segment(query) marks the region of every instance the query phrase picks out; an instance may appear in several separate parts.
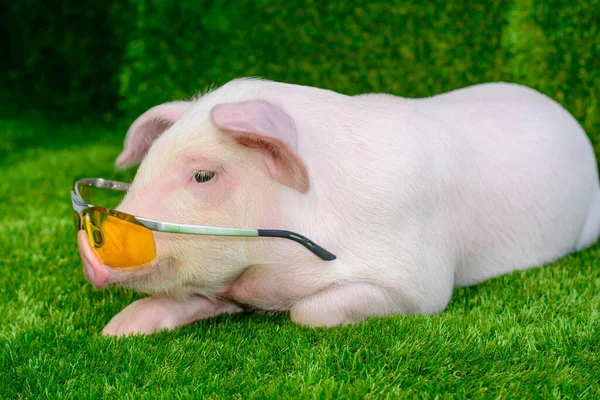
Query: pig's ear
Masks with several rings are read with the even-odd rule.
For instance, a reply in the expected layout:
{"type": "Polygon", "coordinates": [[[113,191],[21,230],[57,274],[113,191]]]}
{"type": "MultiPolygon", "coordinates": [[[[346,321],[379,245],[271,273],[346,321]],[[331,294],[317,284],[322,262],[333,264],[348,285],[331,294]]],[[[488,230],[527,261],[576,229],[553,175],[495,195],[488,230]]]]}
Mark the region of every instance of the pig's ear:
{"type": "Polygon", "coordinates": [[[159,137],[163,132],[176,122],[187,109],[190,103],[181,101],[161,104],[150,109],[137,118],[130,127],[125,138],[123,150],[116,160],[116,166],[120,168],[126,168],[139,163],[145,156],[155,139],[159,137]]]}
{"type": "Polygon", "coordinates": [[[307,170],[304,164],[297,154],[297,130],[292,117],[279,107],[264,100],[254,100],[237,103],[222,104],[215,106],[212,110],[212,118],[218,128],[224,132],[233,136],[239,144],[261,151],[265,156],[265,160],[268,171],[273,178],[283,184],[304,193],[309,191],[309,179],[307,170]]]}

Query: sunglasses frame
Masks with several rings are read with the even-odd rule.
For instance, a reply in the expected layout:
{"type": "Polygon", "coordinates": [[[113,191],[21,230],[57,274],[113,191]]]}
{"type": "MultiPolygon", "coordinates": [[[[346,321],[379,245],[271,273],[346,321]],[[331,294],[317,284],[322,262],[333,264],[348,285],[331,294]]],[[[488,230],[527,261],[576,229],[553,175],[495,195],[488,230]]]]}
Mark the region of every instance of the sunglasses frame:
{"type": "MultiPolygon", "coordinates": [[[[336,256],[302,235],[286,230],[260,229],[244,229],[230,228],[163,222],[136,216],[108,208],[87,203],[80,194],[79,187],[84,186],[114,190],[119,191],[128,191],[130,184],[127,183],[99,178],[85,178],[74,181],[71,197],[73,208],[80,218],[83,211],[89,208],[95,208],[107,210],[131,217],[141,225],[152,231],[168,233],[214,236],[245,237],[267,237],[288,239],[296,242],[302,245],[321,259],[325,261],[331,261],[336,259],[336,256]]],[[[80,221],[78,229],[82,230],[82,225],[80,221]]]]}

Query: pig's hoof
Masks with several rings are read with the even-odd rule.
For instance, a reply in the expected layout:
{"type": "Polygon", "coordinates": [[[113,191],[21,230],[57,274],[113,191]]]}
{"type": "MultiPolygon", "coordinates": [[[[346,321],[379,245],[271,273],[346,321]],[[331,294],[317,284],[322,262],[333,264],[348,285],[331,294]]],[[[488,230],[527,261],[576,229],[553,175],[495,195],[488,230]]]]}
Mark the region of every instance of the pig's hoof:
{"type": "Polygon", "coordinates": [[[137,301],[131,304],[111,319],[111,320],[102,331],[102,335],[109,336],[122,336],[140,334],[152,334],[164,330],[172,330],[183,323],[176,323],[176,315],[174,315],[174,307],[177,303],[171,299],[163,297],[149,297],[137,301]]]}
{"type": "Polygon", "coordinates": [[[183,325],[191,324],[196,321],[224,313],[233,313],[242,311],[242,308],[235,304],[226,300],[212,301],[200,296],[193,296],[178,302],[172,298],[156,296],[139,300],[131,304],[113,318],[102,331],[102,335],[115,336],[120,336],[136,334],[151,334],[165,330],[171,330],[183,325]]]}
{"type": "Polygon", "coordinates": [[[102,331],[102,336],[118,336],[141,335],[148,335],[156,333],[163,330],[170,330],[175,327],[170,327],[165,324],[155,323],[144,323],[139,321],[120,323],[119,322],[115,323],[111,320],[102,331]]]}

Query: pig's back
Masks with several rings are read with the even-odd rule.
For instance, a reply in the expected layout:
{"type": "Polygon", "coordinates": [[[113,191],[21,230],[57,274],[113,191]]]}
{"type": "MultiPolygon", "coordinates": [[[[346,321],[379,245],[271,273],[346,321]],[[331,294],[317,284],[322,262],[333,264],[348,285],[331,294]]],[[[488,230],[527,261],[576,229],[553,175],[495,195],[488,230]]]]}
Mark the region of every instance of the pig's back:
{"type": "MultiPolygon", "coordinates": [[[[397,109],[431,121],[430,129],[446,137],[446,143],[455,143],[455,154],[436,154],[449,167],[447,171],[437,170],[444,183],[448,212],[452,219],[448,231],[457,234],[455,286],[474,284],[515,269],[524,269],[549,263],[596,240],[600,229],[600,218],[592,218],[592,214],[600,214],[600,191],[596,161],[592,146],[584,131],[570,113],[552,99],[532,89],[520,85],[504,83],[488,83],[460,89],[428,98],[411,99],[383,94],[358,95],[353,98],[375,108],[397,109]]],[[[427,128],[415,134],[431,134],[427,128]]]]}
{"type": "Polygon", "coordinates": [[[575,250],[590,209],[598,206],[600,192],[596,161],[592,147],[584,131],[573,117],[556,102],[535,90],[514,84],[495,83],[474,86],[431,98],[414,108],[446,122],[454,135],[464,138],[469,145],[469,155],[472,159],[468,170],[459,171],[460,196],[463,202],[456,225],[461,227],[464,240],[462,259],[455,276],[457,286],[471,284],[514,269],[523,269],[551,262],[575,250]]]}

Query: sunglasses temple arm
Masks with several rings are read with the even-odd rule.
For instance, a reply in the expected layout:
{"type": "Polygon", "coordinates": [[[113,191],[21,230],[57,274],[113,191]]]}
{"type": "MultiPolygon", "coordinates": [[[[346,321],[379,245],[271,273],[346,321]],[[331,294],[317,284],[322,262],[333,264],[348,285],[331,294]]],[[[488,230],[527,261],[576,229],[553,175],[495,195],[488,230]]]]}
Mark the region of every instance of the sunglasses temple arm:
{"type": "Polygon", "coordinates": [[[280,238],[288,239],[296,242],[302,245],[314,254],[323,260],[328,261],[336,260],[336,256],[302,235],[293,232],[282,230],[270,230],[266,229],[248,230],[243,230],[226,228],[220,229],[209,227],[168,223],[154,221],[139,217],[134,217],[138,222],[149,229],[164,232],[190,234],[211,235],[234,236],[252,236],[280,238]]]}
{"type": "Polygon", "coordinates": [[[293,232],[282,230],[274,230],[258,229],[258,236],[263,237],[283,238],[291,240],[301,244],[313,253],[323,260],[328,261],[336,260],[336,256],[310,240],[302,235],[297,234],[293,232]]]}

